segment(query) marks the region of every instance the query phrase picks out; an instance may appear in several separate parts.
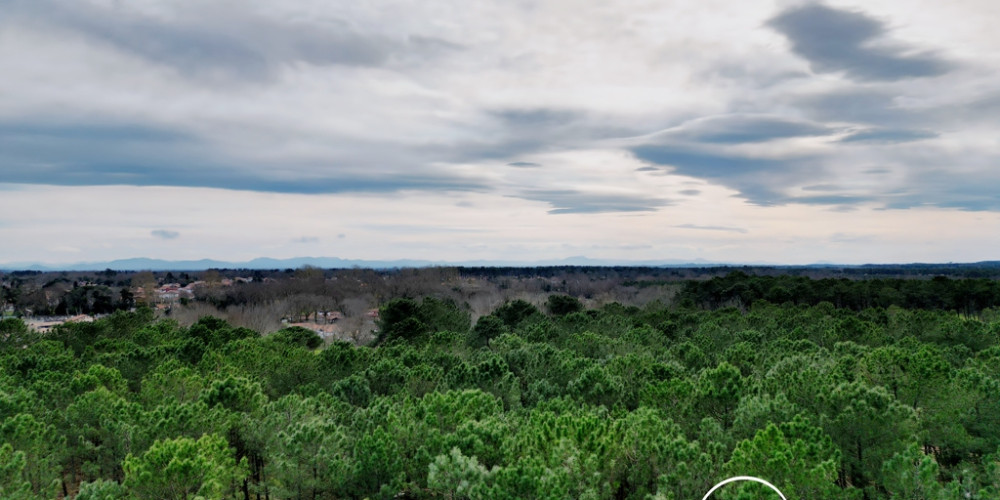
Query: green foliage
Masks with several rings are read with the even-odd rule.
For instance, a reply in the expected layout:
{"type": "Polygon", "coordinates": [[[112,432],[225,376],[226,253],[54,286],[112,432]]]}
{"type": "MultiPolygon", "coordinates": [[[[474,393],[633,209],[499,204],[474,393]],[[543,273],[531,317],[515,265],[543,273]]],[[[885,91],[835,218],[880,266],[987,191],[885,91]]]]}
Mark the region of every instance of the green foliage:
{"type": "Polygon", "coordinates": [[[1,443],[0,448],[0,497],[12,500],[25,500],[33,498],[32,485],[30,481],[24,478],[24,472],[27,460],[23,451],[15,451],[10,443],[1,443]]]}
{"type": "Polygon", "coordinates": [[[49,336],[50,338],[60,341],[68,348],[72,349],[77,356],[81,356],[86,351],[88,347],[92,346],[100,339],[107,337],[107,330],[106,323],[102,322],[70,322],[55,326],[49,336]]]}
{"type": "MultiPolygon", "coordinates": [[[[7,419],[0,426],[0,436],[3,442],[10,445],[16,452],[9,450],[0,452],[0,460],[9,460],[7,467],[0,462],[0,474],[4,468],[11,474],[18,469],[20,478],[13,478],[11,485],[17,485],[20,480],[26,483],[31,494],[37,497],[54,498],[59,484],[59,462],[65,448],[65,439],[57,433],[53,425],[40,421],[31,415],[23,413],[7,419]]],[[[12,493],[21,490],[19,486],[13,486],[12,493]]]]}
{"type": "MultiPolygon", "coordinates": [[[[54,498],[79,491],[78,498],[485,498],[598,498],[603,499],[698,498],[728,474],[752,474],[771,480],[791,497],[884,500],[891,498],[992,499],[1000,495],[1000,322],[995,311],[976,316],[891,305],[928,287],[946,294],[939,303],[964,299],[960,280],[931,280],[904,290],[892,283],[876,284],[830,281],[828,290],[797,278],[766,283],[746,274],[717,282],[728,286],[690,303],[733,305],[722,309],[674,308],[655,302],[641,308],[613,304],[584,312],[573,297],[552,295],[547,317],[526,300],[509,301],[471,327],[465,306],[435,298],[389,300],[380,312],[381,343],[371,348],[336,341],[324,346],[313,332],[292,328],[264,337],[208,316],[186,329],[171,321],[154,321],[152,311],[118,312],[85,326],[68,326],[46,335],[33,334],[18,319],[0,321],[0,498],[54,498]]],[[[735,499],[766,493],[755,486],[733,485],[717,497],[735,499]]]]}
{"type": "Polygon", "coordinates": [[[202,392],[200,400],[210,407],[218,406],[230,411],[248,413],[260,407],[265,400],[259,385],[246,378],[229,376],[223,379],[218,379],[202,392]]]}
{"type": "Polygon", "coordinates": [[[274,493],[280,497],[289,498],[321,498],[331,494],[343,494],[345,488],[344,477],[350,473],[349,464],[344,458],[350,447],[345,433],[335,423],[314,415],[313,417],[290,423],[268,442],[270,455],[270,475],[275,479],[272,483],[274,493]]]}
{"type": "Polygon", "coordinates": [[[103,386],[77,396],[66,409],[67,439],[70,452],[79,465],[85,479],[111,478],[119,481],[122,477],[121,461],[126,456],[141,433],[142,408],[137,404],[129,401],[120,395],[114,394],[103,386]]]}
{"type": "Polygon", "coordinates": [[[740,372],[737,368],[723,361],[715,368],[701,371],[696,388],[697,394],[697,407],[701,413],[727,423],[732,422],[734,412],[737,406],[745,384],[740,372]]]}
{"type": "Polygon", "coordinates": [[[118,482],[101,479],[91,482],[85,482],[81,483],[80,488],[75,500],[124,500],[128,498],[128,489],[118,482]]]}
{"type": "Polygon", "coordinates": [[[86,373],[76,372],[71,382],[71,388],[74,393],[79,394],[96,389],[98,387],[103,387],[113,393],[124,395],[128,389],[126,381],[118,370],[106,367],[100,364],[93,364],[88,367],[86,373]]]}
{"type": "Polygon", "coordinates": [[[315,349],[323,344],[322,338],[314,331],[302,327],[292,326],[275,332],[267,337],[271,340],[291,347],[302,347],[308,349],[315,349]]]}
{"type": "Polygon", "coordinates": [[[414,340],[422,337],[428,333],[443,331],[467,332],[470,327],[470,321],[468,313],[461,310],[454,302],[427,297],[420,302],[407,298],[393,299],[380,308],[378,324],[378,342],[382,343],[392,340],[414,340]]]}
{"type": "Polygon", "coordinates": [[[840,452],[828,435],[804,418],[797,417],[792,421],[777,425],[770,423],[762,430],[758,431],[752,440],[744,440],[738,444],[726,466],[731,475],[745,475],[766,478],[790,498],[815,498],[832,499],[841,496],[835,482],[840,465],[840,452]]]}
{"type": "Polygon", "coordinates": [[[939,472],[939,467],[932,457],[924,454],[917,444],[912,444],[904,450],[897,453],[884,463],[882,473],[886,490],[894,497],[916,500],[935,500],[940,498],[944,489],[938,480],[939,472]]]}
{"type": "Polygon", "coordinates": [[[351,476],[353,480],[350,489],[359,492],[380,493],[385,489],[398,491],[402,486],[401,476],[405,465],[401,445],[394,437],[380,426],[371,431],[362,433],[354,444],[352,454],[355,458],[351,476]]]}
{"type": "Polygon", "coordinates": [[[0,321],[0,353],[14,349],[18,349],[22,348],[29,343],[35,341],[37,337],[20,318],[2,318],[0,321]]]}
{"type": "Polygon", "coordinates": [[[520,299],[505,303],[492,313],[502,320],[504,324],[511,328],[515,328],[525,321],[533,317],[540,315],[540,311],[533,305],[528,302],[520,299]]]}
{"type": "Polygon", "coordinates": [[[409,318],[415,318],[419,316],[419,311],[420,307],[418,302],[412,299],[406,298],[397,298],[389,301],[379,309],[378,326],[380,331],[385,332],[393,328],[404,321],[409,318]]]}
{"type": "Polygon", "coordinates": [[[477,347],[485,346],[489,345],[490,341],[502,335],[507,329],[505,323],[498,317],[494,315],[481,316],[477,321],[470,337],[470,344],[477,347]]]}
{"type": "Polygon", "coordinates": [[[824,429],[834,440],[843,452],[843,474],[855,487],[867,487],[881,479],[881,465],[887,460],[906,446],[906,441],[913,436],[915,415],[912,409],[903,406],[881,387],[869,387],[857,382],[838,385],[830,394],[823,398],[827,405],[822,420],[824,429]]]}
{"type": "Polygon", "coordinates": [[[983,465],[982,492],[981,498],[997,498],[1000,493],[1000,447],[995,452],[984,457],[982,461],[983,465]]]}
{"type": "Polygon", "coordinates": [[[158,366],[156,370],[151,372],[143,379],[139,393],[141,400],[148,406],[154,406],[167,401],[173,401],[181,403],[197,400],[206,384],[205,379],[198,374],[195,370],[182,364],[174,359],[158,366]]]}
{"type": "Polygon", "coordinates": [[[188,329],[187,336],[191,339],[196,339],[206,346],[213,347],[219,347],[229,342],[241,339],[258,337],[257,333],[246,328],[232,328],[225,320],[212,316],[205,316],[200,319],[188,329]]]}
{"type": "Polygon", "coordinates": [[[430,332],[435,332],[450,331],[464,333],[468,332],[471,325],[471,321],[468,312],[461,309],[456,303],[449,299],[444,300],[431,297],[425,297],[421,303],[419,314],[421,319],[429,328],[430,332]]]}
{"type": "Polygon", "coordinates": [[[908,309],[939,309],[972,313],[1000,305],[1000,285],[996,280],[982,279],[951,280],[940,275],[931,280],[894,279],[850,280],[846,278],[813,280],[789,275],[777,276],[751,276],[737,270],[725,276],[702,281],[696,280],[685,281],[679,300],[715,308],[738,301],[747,306],[763,299],[776,304],[791,301],[803,304],[814,305],[824,303],[857,311],[867,308],[896,306],[908,309]]]}
{"type": "Polygon", "coordinates": [[[467,457],[457,448],[452,448],[448,455],[438,455],[429,466],[427,481],[428,487],[435,493],[441,495],[448,499],[464,498],[477,499],[484,499],[489,498],[484,494],[492,475],[475,457],[467,457]]]}
{"type": "Polygon", "coordinates": [[[560,317],[583,310],[583,305],[577,298],[567,295],[550,295],[547,300],[546,306],[550,313],[554,316],[560,317]]]}
{"type": "Polygon", "coordinates": [[[156,441],[147,451],[137,456],[129,455],[124,459],[125,485],[140,499],[169,500],[195,498],[222,498],[232,495],[236,490],[237,486],[247,474],[245,462],[237,463],[232,454],[225,439],[215,434],[206,434],[197,440],[184,438],[156,441]]]}

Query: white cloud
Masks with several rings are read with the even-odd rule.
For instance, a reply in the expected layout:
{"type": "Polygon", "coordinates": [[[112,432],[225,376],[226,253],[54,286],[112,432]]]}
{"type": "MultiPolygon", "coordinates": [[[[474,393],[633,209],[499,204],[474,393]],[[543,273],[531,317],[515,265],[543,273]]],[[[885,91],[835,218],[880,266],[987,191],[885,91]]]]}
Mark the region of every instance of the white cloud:
{"type": "MultiPolygon", "coordinates": [[[[0,237],[11,242],[1,260],[32,260],[45,233],[68,237],[88,257],[240,258],[293,256],[305,247],[344,257],[413,257],[467,259],[507,253],[530,259],[596,252],[622,259],[668,257],[774,261],[847,259],[883,261],[914,255],[989,258],[970,248],[993,241],[966,222],[999,213],[995,115],[1000,109],[1000,38],[986,0],[829,2],[826,10],[863,16],[879,28],[882,55],[933,54],[949,71],[858,81],[849,75],[860,49],[822,60],[767,23],[799,2],[761,0],[697,2],[438,2],[202,1],[74,2],[10,0],[0,24],[0,145],[0,191],[0,237]],[[958,243],[932,241],[885,227],[913,227],[917,220],[947,225],[958,243]],[[922,241],[922,255],[909,245],[922,241]]],[[[46,260],[61,261],[66,252],[44,250],[46,260]]]]}
{"type": "MultiPolygon", "coordinates": [[[[642,259],[704,259],[743,262],[807,263],[821,260],[860,263],[866,262],[948,260],[986,260],[1000,243],[1000,232],[983,230],[1000,224],[1000,215],[931,209],[887,210],[860,208],[847,214],[816,206],[752,207],[732,196],[733,192],[705,185],[701,194],[658,212],[546,215],[551,205],[496,195],[457,194],[450,196],[409,193],[392,198],[357,195],[308,195],[234,192],[227,190],[180,188],[87,187],[32,187],[0,198],[0,214],[28,202],[50,207],[51,213],[28,213],[0,228],[5,241],[18,242],[5,249],[5,262],[61,262],[141,256],[172,259],[220,258],[245,261],[262,256],[285,258],[303,256],[303,233],[317,236],[306,238],[310,252],[345,258],[370,259],[408,258],[457,261],[479,259],[535,261],[584,254],[594,258],[642,259]],[[165,247],[143,226],[151,217],[183,232],[184,237],[165,247]],[[37,245],[55,235],[75,245],[37,245]],[[474,196],[476,205],[455,209],[455,204],[474,196]],[[123,206],[134,208],[134,215],[118,219],[123,206]],[[912,227],[934,227],[935,231],[912,232],[912,227]],[[72,210],[86,202],[87,210],[72,210]]],[[[665,185],[683,186],[684,179],[668,176],[657,180],[665,185]]]]}

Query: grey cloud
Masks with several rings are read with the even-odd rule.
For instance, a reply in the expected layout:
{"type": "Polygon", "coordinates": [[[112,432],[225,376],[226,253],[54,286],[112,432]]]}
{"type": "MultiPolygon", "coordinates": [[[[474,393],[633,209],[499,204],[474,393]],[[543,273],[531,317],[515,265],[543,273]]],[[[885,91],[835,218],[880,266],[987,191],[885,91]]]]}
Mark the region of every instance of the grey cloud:
{"type": "Polygon", "coordinates": [[[875,167],[864,170],[863,173],[871,175],[880,175],[884,174],[891,173],[891,169],[883,167],[875,167]]]}
{"type": "Polygon", "coordinates": [[[579,129],[580,124],[585,122],[585,116],[582,112],[548,109],[535,109],[531,110],[512,109],[508,110],[490,110],[485,113],[483,123],[476,124],[482,128],[478,139],[456,143],[431,145],[426,148],[428,152],[449,161],[462,162],[472,162],[484,160],[516,160],[507,164],[513,167],[527,167],[529,162],[518,162],[516,158],[535,153],[553,150],[577,134],[572,129],[579,129]]]}
{"type": "Polygon", "coordinates": [[[808,191],[820,191],[824,192],[839,191],[843,189],[842,187],[837,185],[831,184],[820,184],[807,186],[802,187],[803,190],[808,191]]]}
{"type": "Polygon", "coordinates": [[[279,180],[263,177],[248,178],[236,183],[220,183],[219,188],[307,194],[321,194],[347,192],[369,192],[380,193],[410,190],[431,191],[486,191],[490,189],[489,185],[475,180],[456,178],[440,174],[406,175],[377,174],[363,175],[351,172],[340,173],[332,171],[326,176],[315,179],[302,178],[290,180],[279,180]]]}
{"type": "Polygon", "coordinates": [[[176,231],[159,229],[157,230],[152,230],[151,235],[157,238],[164,239],[175,239],[179,237],[180,233],[176,231]]]}
{"type": "Polygon", "coordinates": [[[190,9],[183,15],[154,17],[142,15],[127,8],[105,8],[82,2],[57,2],[49,0],[12,0],[13,13],[77,33],[153,63],[171,66],[188,77],[236,77],[246,80],[269,79],[281,65],[297,62],[319,65],[380,66],[388,64],[397,55],[406,56],[412,53],[439,53],[443,49],[457,47],[444,40],[416,35],[395,39],[376,34],[358,32],[344,21],[286,21],[253,13],[249,9],[214,11],[209,8],[190,9]]]}
{"type": "Polygon", "coordinates": [[[896,96],[886,91],[865,89],[861,88],[844,90],[804,96],[794,99],[793,105],[819,120],[830,121],[838,121],[884,125],[897,123],[901,125],[913,120],[913,113],[898,107],[894,101],[896,96]]]}
{"type": "MultiPolygon", "coordinates": [[[[485,160],[515,168],[539,168],[539,164],[521,160],[533,153],[620,145],[621,141],[599,141],[649,135],[633,126],[636,116],[605,116],[581,110],[529,108],[487,109],[465,124],[446,124],[467,131],[473,141],[414,144],[387,139],[293,138],[308,143],[308,158],[292,157],[260,161],[254,150],[227,152],[219,145],[178,130],[134,123],[78,124],[0,123],[0,178],[2,182],[77,185],[105,184],[187,186],[296,193],[384,192],[407,190],[492,191],[490,180],[455,176],[433,165],[452,161],[473,164],[485,160]]],[[[804,95],[752,93],[762,104],[738,109],[765,113],[792,109],[785,117],[769,114],[731,114],[688,121],[629,151],[648,163],[637,171],[682,174],[734,189],[753,203],[763,205],[787,203],[850,204],[875,200],[834,189],[839,151],[846,151],[861,165],[889,165],[906,175],[913,194],[880,193],[880,201],[904,205],[926,203],[970,209],[997,204],[989,189],[1000,184],[986,179],[980,192],[974,182],[938,190],[934,183],[955,184],[947,175],[929,181],[917,174],[932,168],[878,156],[883,151],[908,149],[885,145],[934,138],[937,130],[959,128],[939,121],[942,111],[905,109],[904,83],[854,85],[832,92],[804,95]],[[823,136],[844,132],[844,127],[862,131],[846,136],[830,156],[771,158],[739,151],[744,145],[785,138],[823,136]],[[784,193],[803,186],[813,196],[791,197],[784,193]]],[[[36,27],[103,44],[188,75],[256,80],[271,78],[286,64],[373,66],[394,65],[409,58],[462,51],[466,48],[445,40],[415,35],[381,35],[359,31],[346,22],[288,21],[244,12],[222,23],[218,14],[148,17],[130,9],[112,10],[87,2],[0,0],[14,19],[29,17],[36,27]]],[[[919,75],[920,61],[947,64],[933,57],[868,44],[886,38],[886,26],[864,15],[820,6],[789,9],[772,20],[772,26],[786,33],[798,53],[809,54],[816,71],[843,71],[856,80],[889,80],[919,75]],[[824,41],[808,32],[809,23],[828,23],[823,29],[839,34],[824,41]],[[874,65],[908,60],[881,73],[874,65]]],[[[649,212],[670,204],[669,199],[605,195],[537,186],[520,197],[550,203],[553,213],[649,212]]],[[[1000,107],[996,93],[960,101],[970,108],[953,112],[955,125],[975,110],[982,119],[1000,107]]],[[[227,134],[231,144],[259,144],[250,129],[227,134]]],[[[276,143],[293,141],[279,133],[270,138],[276,143]]],[[[679,194],[694,197],[697,188],[679,194]]],[[[934,140],[916,144],[933,148],[934,140]]],[[[941,158],[956,164],[961,158],[941,158]]],[[[869,169],[870,174],[889,172],[869,169]]]]}
{"type": "Polygon", "coordinates": [[[824,125],[774,116],[762,115],[743,115],[735,114],[696,120],[666,132],[667,136],[679,139],[714,144],[731,144],[763,142],[775,139],[826,135],[835,131],[824,125]]]}
{"type": "MultiPolygon", "coordinates": [[[[828,210],[833,212],[842,213],[847,213],[856,212],[859,208],[855,206],[845,205],[834,206],[829,208],[828,210]]],[[[879,209],[884,209],[883,207],[879,209]]]]}
{"type": "Polygon", "coordinates": [[[671,204],[669,200],[639,196],[599,194],[585,192],[577,190],[528,190],[516,196],[527,200],[548,202],[553,208],[548,213],[553,214],[573,214],[627,212],[649,212],[671,204]]]}
{"type": "Polygon", "coordinates": [[[65,124],[30,122],[0,124],[0,149],[5,153],[0,158],[0,174],[10,182],[69,185],[130,184],[141,185],[149,182],[133,182],[149,176],[182,176],[188,174],[203,175],[213,169],[205,169],[212,158],[196,138],[173,130],[140,124],[74,123],[65,124]]]}
{"type": "MultiPolygon", "coordinates": [[[[931,181],[926,173],[940,170],[940,165],[962,165],[965,173],[976,169],[985,174],[990,166],[979,154],[963,158],[960,153],[936,145],[933,141],[940,133],[920,125],[933,123],[941,111],[931,108],[916,111],[898,108],[895,97],[886,90],[859,88],[791,99],[791,103],[817,120],[828,120],[837,124],[825,125],[761,115],[733,115],[693,121],[653,136],[648,143],[628,148],[636,158],[647,163],[643,169],[655,168],[665,172],[707,180],[734,190],[749,202],[764,206],[796,203],[844,208],[870,204],[895,208],[928,205],[974,210],[997,206],[1000,181],[990,174],[980,175],[976,182],[967,185],[964,179],[938,175],[931,181]],[[840,140],[840,147],[768,158],[741,145],[783,136],[844,133],[843,121],[856,123],[840,140]],[[904,175],[893,179],[893,186],[884,188],[873,186],[854,188],[841,186],[838,167],[866,156],[879,162],[887,162],[904,175]],[[894,145],[917,142],[920,147],[899,148],[894,145]]],[[[872,166],[863,172],[869,175],[883,175],[891,172],[884,163],[872,166]]]]}
{"type": "Polygon", "coordinates": [[[222,167],[195,163],[182,166],[168,165],[163,162],[130,163],[106,162],[79,162],[56,165],[29,165],[0,161],[0,173],[6,177],[6,182],[74,186],[119,185],[149,186],[203,187],[233,190],[303,194],[322,194],[356,192],[384,193],[411,190],[438,191],[486,191],[490,187],[483,183],[440,175],[362,175],[357,173],[332,171],[323,177],[275,178],[256,172],[240,170],[235,165],[222,167]]]}
{"type": "Polygon", "coordinates": [[[672,227],[687,229],[702,230],[714,231],[733,232],[744,234],[749,232],[746,229],[737,227],[707,225],[683,224],[679,224],[672,227]]]}
{"type": "MultiPolygon", "coordinates": [[[[828,190],[824,184],[806,186],[804,196],[789,199],[793,202],[824,205],[849,206],[868,204],[890,209],[908,209],[918,207],[950,208],[968,211],[1000,211],[1000,174],[995,167],[1000,165],[1000,156],[980,151],[969,151],[928,141],[903,148],[892,147],[890,151],[880,151],[884,144],[858,145],[871,149],[874,154],[889,153],[886,164],[875,164],[859,170],[868,180],[866,188],[853,189],[832,184],[828,190]]],[[[837,158],[830,158],[827,163],[832,166],[839,164],[837,158]]]]}
{"type": "Polygon", "coordinates": [[[970,211],[1000,210],[1000,156],[995,151],[979,149],[958,149],[949,144],[937,145],[932,142],[894,150],[898,163],[892,167],[903,176],[904,180],[895,190],[883,193],[889,208],[907,208],[925,206],[948,208],[970,211]]]}
{"type": "Polygon", "coordinates": [[[872,43],[885,40],[888,30],[884,23],[863,13],[838,9],[815,3],[790,8],[769,21],[767,25],[789,38],[793,52],[809,61],[813,70],[819,72],[843,72],[851,79],[863,81],[890,81],[908,78],[936,76],[946,73],[952,65],[940,57],[927,52],[917,53],[910,47],[897,43],[892,46],[872,43]]]}
{"type": "Polygon", "coordinates": [[[761,91],[794,80],[807,78],[811,76],[808,72],[800,71],[775,70],[769,65],[758,65],[754,62],[741,58],[736,60],[724,60],[712,65],[699,73],[699,79],[709,80],[722,79],[731,80],[751,89],[761,91]]]}
{"type": "Polygon", "coordinates": [[[512,109],[498,110],[491,113],[501,121],[515,127],[527,127],[531,128],[540,127],[552,128],[557,127],[564,127],[579,121],[584,117],[583,113],[575,111],[556,109],[512,109]]]}
{"type": "Polygon", "coordinates": [[[794,197],[788,198],[787,202],[792,202],[804,204],[821,205],[855,205],[863,203],[882,202],[883,200],[881,196],[838,195],[825,195],[821,196],[812,196],[794,197]]]}
{"type": "Polygon", "coordinates": [[[919,99],[920,95],[908,95],[900,85],[856,86],[825,92],[794,96],[782,100],[782,105],[794,107],[817,121],[848,122],[864,126],[864,130],[847,138],[845,142],[877,142],[890,143],[935,138],[939,130],[962,130],[979,123],[992,125],[1000,108],[1000,96],[982,95],[934,105],[908,107],[903,104],[909,98],[915,97],[919,99]]]}
{"type": "Polygon", "coordinates": [[[1000,93],[995,92],[985,95],[976,97],[963,106],[963,115],[977,117],[989,117],[992,121],[1000,110],[1000,93]]]}
{"type": "Polygon", "coordinates": [[[690,196],[694,196],[698,195],[702,192],[701,191],[696,189],[687,189],[679,192],[680,194],[690,196]]]}
{"type": "Polygon", "coordinates": [[[830,162],[830,158],[819,156],[802,156],[786,158],[766,158],[732,152],[710,152],[691,147],[672,144],[657,145],[645,145],[632,148],[632,152],[638,159],[667,168],[674,173],[709,180],[717,184],[736,190],[751,203],[764,206],[798,203],[826,205],[858,204],[875,200],[864,196],[839,195],[809,196],[793,196],[785,193],[795,187],[806,185],[809,191],[835,191],[836,185],[815,182],[828,178],[832,174],[823,167],[830,162]]]}
{"type": "Polygon", "coordinates": [[[151,62],[172,66],[184,73],[208,76],[215,74],[234,74],[244,78],[260,79],[268,76],[270,68],[265,54],[251,46],[230,37],[202,30],[193,26],[172,26],[141,20],[121,24],[99,18],[78,18],[65,20],[67,25],[103,42],[107,43],[124,52],[130,52],[151,62]]]}
{"type": "Polygon", "coordinates": [[[3,123],[0,127],[0,178],[9,183],[79,186],[111,185],[206,187],[239,190],[312,194],[347,192],[391,192],[403,190],[437,190],[486,191],[490,185],[473,179],[456,177],[428,168],[414,169],[412,163],[395,165],[396,171],[376,171],[349,157],[324,160],[303,160],[297,163],[286,160],[280,165],[257,163],[226,156],[197,138],[169,129],[133,124],[69,124],[3,123]]]}
{"type": "Polygon", "coordinates": [[[158,143],[178,143],[194,139],[191,135],[175,130],[144,125],[107,123],[67,123],[34,121],[17,123],[0,122],[0,140],[9,142],[14,141],[28,142],[33,141],[47,142],[52,140],[67,139],[82,141],[100,141],[158,143]]]}
{"type": "Polygon", "coordinates": [[[487,140],[454,144],[437,145],[425,148],[425,152],[429,154],[437,154],[439,158],[447,161],[462,162],[474,162],[484,160],[498,160],[502,161],[528,154],[557,150],[559,144],[555,140],[547,141],[542,136],[536,137],[522,137],[509,138],[499,137],[491,142],[487,140]]]}
{"type": "Polygon", "coordinates": [[[935,138],[940,135],[936,132],[925,130],[899,129],[872,129],[853,133],[843,138],[840,142],[852,142],[881,143],[885,144],[911,142],[921,140],[935,138]]]}
{"type": "Polygon", "coordinates": [[[730,154],[706,152],[674,144],[658,145],[641,145],[631,149],[632,153],[639,159],[653,164],[673,167],[676,173],[699,178],[718,179],[734,178],[743,175],[766,171],[784,165],[783,161],[730,154]]]}
{"type": "MultiPolygon", "coordinates": [[[[971,127],[994,127],[996,123],[996,118],[1000,111],[1000,92],[992,90],[969,96],[969,91],[948,90],[948,94],[952,101],[927,111],[928,116],[923,122],[934,128],[947,128],[953,130],[965,130],[971,127]]],[[[992,82],[991,87],[995,88],[1000,86],[992,82]]]]}
{"type": "Polygon", "coordinates": [[[416,35],[410,35],[407,40],[416,47],[432,52],[449,51],[455,51],[464,50],[466,47],[460,44],[455,43],[441,38],[428,36],[416,35]]]}
{"type": "Polygon", "coordinates": [[[707,152],[689,147],[672,144],[657,145],[653,144],[634,147],[630,150],[637,158],[652,164],[671,168],[674,173],[687,176],[710,180],[738,191],[751,202],[763,206],[783,203],[787,200],[778,190],[812,174],[815,169],[811,159],[803,158],[792,160],[763,158],[733,154],[707,152]]]}
{"type": "Polygon", "coordinates": [[[306,244],[318,243],[320,238],[313,236],[304,236],[302,237],[296,238],[292,240],[293,243],[306,244]]]}
{"type": "Polygon", "coordinates": [[[588,141],[617,138],[631,137],[647,132],[636,128],[616,124],[614,118],[595,116],[579,110],[540,108],[506,109],[492,110],[487,115],[500,126],[501,140],[497,143],[511,145],[515,151],[523,147],[527,152],[541,145],[550,146],[554,143],[566,145],[584,143],[588,141]]]}
{"type": "Polygon", "coordinates": [[[425,148],[428,153],[446,161],[463,162],[486,160],[515,160],[507,164],[514,167],[529,167],[529,162],[519,162],[517,158],[540,152],[562,151],[585,147],[592,147],[598,141],[630,137],[646,134],[648,130],[619,124],[623,117],[604,117],[577,110],[541,108],[488,109],[484,114],[479,135],[482,139],[457,143],[432,145],[425,148]]]}
{"type": "MultiPolygon", "coordinates": [[[[957,175],[952,169],[939,167],[912,173],[911,185],[914,189],[892,197],[887,204],[887,208],[902,209],[926,206],[930,206],[971,211],[1000,211],[1000,177],[993,172],[986,172],[975,175],[957,175]]],[[[1000,164],[999,158],[996,164],[1000,164]]]]}
{"type": "MultiPolygon", "coordinates": [[[[817,205],[832,206],[839,210],[847,210],[862,204],[871,204],[884,209],[908,209],[918,207],[928,207],[951,208],[969,211],[1000,210],[1000,176],[985,172],[974,174],[955,172],[952,168],[920,166],[914,162],[907,166],[908,171],[905,185],[896,188],[871,190],[859,193],[850,193],[848,188],[832,185],[805,186],[804,191],[822,192],[827,194],[789,197],[787,202],[817,205]]],[[[872,168],[864,172],[870,175],[878,175],[889,173],[890,169],[872,168]]],[[[932,161],[953,163],[959,161],[945,156],[935,156],[932,161]]]]}

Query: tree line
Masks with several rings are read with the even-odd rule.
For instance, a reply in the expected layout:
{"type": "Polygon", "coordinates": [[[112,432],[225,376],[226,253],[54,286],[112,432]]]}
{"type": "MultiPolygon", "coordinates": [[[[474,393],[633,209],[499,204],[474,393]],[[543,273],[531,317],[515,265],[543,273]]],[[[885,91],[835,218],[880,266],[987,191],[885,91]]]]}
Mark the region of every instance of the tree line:
{"type": "Polygon", "coordinates": [[[945,276],[936,276],[929,279],[904,279],[900,278],[853,280],[845,278],[830,278],[816,279],[787,275],[768,276],[750,275],[740,271],[735,271],[722,276],[700,281],[692,280],[684,282],[680,300],[710,308],[726,306],[749,306],[761,300],[779,304],[789,302],[796,304],[813,305],[826,302],[838,307],[857,311],[875,307],[884,308],[895,306],[910,309],[927,309],[956,311],[966,314],[976,314],[983,310],[1000,306],[1000,281],[985,278],[965,279],[952,279],[945,276]]]}
{"type": "MultiPolygon", "coordinates": [[[[167,499],[178,498],[291,499],[385,498],[448,499],[698,499],[716,482],[731,475],[755,475],[776,484],[789,498],[856,499],[995,499],[1000,492],[1000,316],[991,308],[970,316],[947,310],[873,306],[856,310],[845,303],[750,300],[741,307],[711,308],[693,300],[670,305],[656,302],[639,307],[613,303],[589,309],[576,297],[554,293],[541,305],[512,299],[473,321],[467,307],[446,297],[396,297],[382,304],[375,344],[325,343],[309,329],[287,328],[266,336],[208,315],[186,328],[145,308],[118,312],[93,323],[69,323],[41,336],[13,317],[0,321],[0,498],[167,499]]],[[[715,497],[730,500],[766,497],[759,484],[724,487],[715,497]]]]}

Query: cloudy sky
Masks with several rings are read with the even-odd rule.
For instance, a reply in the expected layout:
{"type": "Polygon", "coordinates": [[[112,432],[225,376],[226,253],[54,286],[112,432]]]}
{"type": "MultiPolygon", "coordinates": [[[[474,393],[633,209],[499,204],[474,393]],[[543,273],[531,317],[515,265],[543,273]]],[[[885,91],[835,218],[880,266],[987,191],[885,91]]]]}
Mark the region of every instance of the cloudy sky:
{"type": "Polygon", "coordinates": [[[247,260],[257,257],[329,256],[356,259],[533,260],[579,256],[626,261],[666,259],[775,263],[961,261],[1000,259],[1000,4],[993,0],[885,0],[809,2],[774,0],[467,1],[189,0],[0,0],[0,262],[64,263],[134,257],[247,260]]]}

